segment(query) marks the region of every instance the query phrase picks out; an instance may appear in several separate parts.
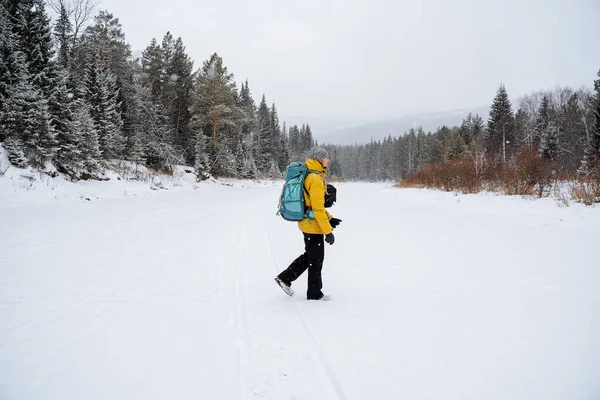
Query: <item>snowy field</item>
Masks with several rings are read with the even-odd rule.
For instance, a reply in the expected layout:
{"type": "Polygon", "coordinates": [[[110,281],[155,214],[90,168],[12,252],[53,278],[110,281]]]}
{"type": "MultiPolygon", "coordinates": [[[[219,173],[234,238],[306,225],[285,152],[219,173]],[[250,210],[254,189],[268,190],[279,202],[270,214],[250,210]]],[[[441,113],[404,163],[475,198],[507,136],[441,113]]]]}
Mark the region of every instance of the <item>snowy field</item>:
{"type": "Polygon", "coordinates": [[[533,200],[487,195],[457,195],[435,191],[394,189],[384,184],[338,184],[338,203],[330,211],[342,220],[333,246],[326,246],[323,291],[335,298],[330,302],[305,301],[306,274],[295,283],[296,297],[286,297],[272,279],[302,251],[302,237],[295,225],[275,216],[280,183],[204,183],[151,191],[145,185],[122,182],[65,183],[58,187],[19,188],[5,179],[0,179],[0,400],[260,399],[537,399],[600,400],[600,208],[576,205],[560,208],[554,200],[533,200]]]}

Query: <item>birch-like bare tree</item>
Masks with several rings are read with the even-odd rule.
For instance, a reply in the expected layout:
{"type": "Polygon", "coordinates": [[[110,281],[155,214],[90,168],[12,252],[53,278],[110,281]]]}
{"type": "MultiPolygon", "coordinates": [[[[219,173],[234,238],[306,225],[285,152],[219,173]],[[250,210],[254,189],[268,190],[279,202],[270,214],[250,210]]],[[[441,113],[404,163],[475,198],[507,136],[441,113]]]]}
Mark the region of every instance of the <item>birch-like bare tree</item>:
{"type": "Polygon", "coordinates": [[[86,22],[90,20],[95,9],[99,4],[98,0],[48,0],[49,6],[59,15],[62,7],[64,7],[71,22],[73,29],[73,41],[76,42],[80,33],[85,27],[86,22]]]}

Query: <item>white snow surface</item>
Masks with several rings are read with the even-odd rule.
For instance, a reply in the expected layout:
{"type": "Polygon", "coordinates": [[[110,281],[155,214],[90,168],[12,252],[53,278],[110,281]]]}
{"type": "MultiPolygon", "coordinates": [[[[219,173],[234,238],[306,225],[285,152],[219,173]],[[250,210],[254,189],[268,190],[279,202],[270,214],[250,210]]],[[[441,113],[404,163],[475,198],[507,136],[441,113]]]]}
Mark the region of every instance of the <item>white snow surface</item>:
{"type": "Polygon", "coordinates": [[[600,235],[600,208],[577,205],[559,207],[555,201],[486,195],[459,195],[428,190],[400,190],[386,184],[338,183],[338,202],[330,211],[344,222],[335,230],[336,244],[327,246],[323,272],[324,292],[335,297],[331,302],[306,301],[306,272],[293,285],[297,296],[287,297],[272,279],[303,251],[302,236],[295,224],[274,216],[281,182],[210,182],[171,186],[169,190],[150,190],[148,184],[121,181],[70,183],[39,183],[36,188],[19,188],[13,171],[0,178],[0,400],[168,399],[600,399],[600,265],[597,246],[600,235]]]}

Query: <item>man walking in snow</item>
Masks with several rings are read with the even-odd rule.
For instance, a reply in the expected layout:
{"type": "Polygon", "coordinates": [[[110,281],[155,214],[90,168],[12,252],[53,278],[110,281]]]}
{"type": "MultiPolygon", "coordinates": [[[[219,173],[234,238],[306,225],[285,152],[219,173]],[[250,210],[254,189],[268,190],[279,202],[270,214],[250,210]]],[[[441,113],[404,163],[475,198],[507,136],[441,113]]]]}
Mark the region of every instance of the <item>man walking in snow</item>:
{"type": "Polygon", "coordinates": [[[288,268],[278,275],[275,280],[285,293],[292,296],[294,293],[290,286],[302,273],[308,269],[308,280],[307,299],[312,300],[330,300],[331,297],[323,294],[321,273],[324,257],[324,240],[332,246],[335,240],[332,231],[341,223],[341,219],[333,218],[325,208],[325,201],[326,187],[325,178],[330,161],[327,151],[320,147],[313,147],[310,151],[305,165],[310,171],[304,181],[304,197],[307,210],[312,210],[314,219],[308,217],[298,223],[299,229],[303,232],[305,247],[305,252],[293,261],[288,268]]]}

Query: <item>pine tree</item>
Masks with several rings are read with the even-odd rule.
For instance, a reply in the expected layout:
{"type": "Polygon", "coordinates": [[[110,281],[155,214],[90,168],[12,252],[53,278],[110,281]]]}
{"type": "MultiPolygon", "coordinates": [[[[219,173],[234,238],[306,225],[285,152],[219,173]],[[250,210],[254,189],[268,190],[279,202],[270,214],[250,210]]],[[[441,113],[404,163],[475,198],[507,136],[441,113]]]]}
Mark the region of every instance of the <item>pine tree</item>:
{"type": "Polygon", "coordinates": [[[14,67],[18,68],[14,72],[14,81],[3,101],[0,117],[0,126],[5,138],[13,138],[14,145],[24,145],[23,150],[29,161],[36,167],[42,167],[52,156],[56,148],[55,134],[50,123],[50,116],[47,102],[40,89],[32,84],[32,79],[26,67],[25,54],[17,50],[14,54],[15,59],[14,67]]]}
{"type": "Polygon", "coordinates": [[[501,85],[498,90],[493,102],[490,112],[490,116],[488,122],[488,130],[487,147],[488,151],[491,155],[500,159],[503,164],[506,164],[508,159],[511,154],[511,150],[515,145],[513,136],[514,115],[510,101],[504,85],[501,85]]]}
{"type": "Polygon", "coordinates": [[[558,130],[553,120],[554,111],[550,103],[550,99],[548,95],[544,95],[538,113],[538,120],[537,124],[539,133],[540,143],[540,152],[542,156],[548,160],[552,160],[555,158],[558,148],[558,130]]]}
{"type": "Polygon", "coordinates": [[[468,147],[465,142],[461,134],[455,132],[450,135],[450,141],[448,155],[448,160],[457,159],[463,157],[467,153],[468,147]]]}
{"type": "Polygon", "coordinates": [[[159,93],[153,92],[152,84],[141,70],[133,78],[135,94],[130,113],[132,118],[131,132],[129,136],[128,151],[129,159],[138,163],[144,160],[148,166],[157,170],[171,172],[173,165],[182,163],[181,151],[176,149],[173,145],[173,136],[167,113],[162,103],[162,98],[159,93]]]}
{"type": "MultiPolygon", "coordinates": [[[[42,92],[43,97],[47,100],[55,86],[56,73],[55,66],[53,61],[54,53],[50,21],[45,9],[45,4],[43,0],[21,0],[11,7],[9,6],[9,13],[12,17],[13,25],[13,32],[19,43],[19,48],[23,51],[26,63],[33,85],[39,88],[42,92]],[[10,12],[12,7],[12,15],[10,12]]],[[[11,0],[8,4],[14,4],[11,0]]]]}
{"type": "Polygon", "coordinates": [[[69,83],[66,70],[62,70],[59,74],[57,86],[52,94],[50,104],[50,110],[53,116],[53,126],[56,132],[57,150],[54,159],[59,170],[70,174],[76,170],[78,164],[81,159],[78,148],[79,136],[78,132],[74,130],[73,105],[73,93],[69,83]]]}
{"type": "Polygon", "coordinates": [[[284,135],[281,129],[277,110],[275,104],[273,103],[270,110],[269,120],[270,120],[269,126],[271,141],[272,139],[271,148],[271,152],[276,165],[279,172],[278,176],[284,167],[285,168],[289,163],[289,155],[284,135]]]}
{"type": "MultiPolygon", "coordinates": [[[[106,11],[100,11],[94,18],[94,24],[86,28],[81,41],[77,48],[77,54],[78,62],[82,65],[86,65],[89,54],[96,54],[105,67],[112,73],[121,84],[128,81],[131,74],[131,68],[128,61],[131,56],[131,49],[129,44],[125,40],[125,36],[118,18],[116,18],[110,13],[106,11]]],[[[120,85],[117,89],[121,90],[120,85]]]]}
{"type": "Polygon", "coordinates": [[[182,163],[183,159],[183,155],[172,146],[172,136],[170,132],[168,118],[162,104],[155,104],[149,103],[147,106],[150,112],[145,125],[145,131],[148,138],[145,149],[146,164],[160,171],[171,172],[174,165],[182,163]]]}
{"type": "MultiPolygon", "coordinates": [[[[17,48],[17,43],[12,30],[12,26],[8,17],[8,11],[5,7],[3,2],[0,0],[0,121],[4,118],[1,114],[6,113],[5,104],[12,93],[12,87],[15,81],[15,77],[16,71],[25,69],[25,65],[19,66],[16,65],[17,60],[16,56],[17,48]]],[[[6,139],[8,133],[6,127],[0,125],[0,143],[6,139]]],[[[15,141],[12,141],[11,146],[16,146],[15,141]]]]}
{"type": "Polygon", "coordinates": [[[417,150],[417,138],[416,133],[414,128],[411,128],[406,136],[407,145],[406,147],[407,155],[406,153],[407,169],[407,173],[409,174],[418,168],[416,160],[417,150]]]}
{"type": "Polygon", "coordinates": [[[558,158],[558,165],[564,168],[567,173],[576,173],[584,156],[587,133],[588,121],[591,120],[590,115],[590,108],[589,92],[582,89],[571,94],[567,102],[564,106],[561,118],[563,121],[561,131],[564,133],[560,143],[561,151],[558,158]]]}
{"type": "Polygon", "coordinates": [[[274,156],[272,145],[271,126],[271,117],[269,108],[267,105],[265,96],[263,95],[256,114],[256,134],[254,142],[254,159],[258,164],[258,168],[261,173],[268,174],[271,167],[271,161],[274,156]]]}
{"type": "Polygon", "coordinates": [[[297,125],[293,125],[295,126],[290,127],[288,137],[288,144],[290,151],[290,157],[291,161],[300,161],[301,157],[300,144],[301,139],[300,136],[300,131],[297,125]]]}
{"type": "Polygon", "coordinates": [[[20,136],[15,130],[19,118],[14,109],[13,86],[15,83],[15,76],[17,72],[25,70],[25,65],[15,65],[19,61],[24,62],[24,56],[18,57],[21,53],[17,51],[18,44],[15,38],[12,25],[8,15],[9,10],[5,5],[3,1],[0,1],[0,141],[7,152],[8,158],[12,165],[21,168],[28,166],[28,161],[23,151],[24,147],[20,136]]]}
{"type": "Polygon", "coordinates": [[[56,148],[55,132],[51,124],[52,118],[49,111],[49,101],[56,84],[55,69],[52,59],[53,53],[50,23],[45,11],[44,1],[40,0],[5,1],[1,4],[6,13],[0,22],[3,65],[0,69],[0,93],[2,97],[0,104],[0,114],[3,124],[1,137],[16,136],[13,143],[21,143],[24,147],[24,153],[35,166],[42,167],[52,156],[56,148]]]}
{"type": "Polygon", "coordinates": [[[123,154],[124,146],[124,142],[121,130],[123,123],[119,110],[118,97],[118,91],[115,77],[103,64],[100,60],[98,55],[94,55],[89,58],[89,65],[87,69],[85,78],[86,98],[91,107],[91,114],[94,124],[99,136],[100,149],[105,160],[112,159],[119,157],[123,154]]]}
{"type": "Polygon", "coordinates": [[[192,108],[194,116],[213,137],[216,138],[219,128],[236,128],[242,120],[242,114],[236,104],[237,90],[233,75],[229,73],[224,65],[221,57],[215,52],[209,60],[205,61],[202,68],[198,73],[198,77],[195,84],[193,104],[192,108]]]}
{"type": "Polygon", "coordinates": [[[477,138],[483,136],[485,127],[484,123],[483,118],[476,114],[473,118],[471,124],[472,137],[477,138]]]}
{"type": "Polygon", "coordinates": [[[257,109],[249,88],[248,81],[247,79],[241,86],[239,94],[237,98],[236,105],[242,110],[243,116],[240,126],[240,132],[244,135],[250,135],[255,129],[255,116],[257,109]]]}
{"type": "Polygon", "coordinates": [[[343,170],[339,155],[338,154],[338,149],[334,146],[330,151],[328,150],[330,154],[330,160],[329,171],[332,176],[340,178],[343,177],[343,170]]]}
{"type": "Polygon", "coordinates": [[[315,144],[310,126],[306,124],[301,131],[301,149],[303,153],[307,153],[315,144]]]}
{"type": "Polygon", "coordinates": [[[238,169],[243,177],[251,179],[255,178],[257,174],[253,151],[255,144],[257,144],[256,129],[256,122],[255,118],[257,109],[249,88],[247,79],[241,86],[236,102],[237,107],[241,110],[241,120],[238,132],[238,146],[236,162],[238,163],[238,169]]]}
{"type": "Polygon", "coordinates": [[[193,81],[192,77],[193,63],[185,51],[182,39],[178,38],[175,43],[171,55],[170,44],[170,40],[166,37],[163,41],[163,51],[167,70],[166,75],[167,79],[163,90],[165,99],[163,103],[170,118],[171,126],[173,130],[174,142],[176,146],[183,150],[185,158],[188,163],[192,163],[194,158],[194,138],[190,130],[190,121],[191,117],[190,110],[192,103],[192,99],[193,81]]]}
{"type": "Polygon", "coordinates": [[[426,135],[422,127],[418,126],[416,133],[416,144],[415,167],[418,169],[430,161],[432,150],[428,144],[426,135]]]}
{"type": "MultiPolygon", "coordinates": [[[[28,126],[29,130],[26,134],[27,139],[25,143],[32,165],[40,168],[45,166],[46,162],[50,161],[56,150],[57,145],[56,138],[56,134],[50,122],[51,118],[48,106],[48,102],[44,99],[42,93],[34,89],[28,97],[30,107],[27,111],[28,126]]],[[[21,88],[17,85],[17,90],[21,88]]]]}
{"type": "Polygon", "coordinates": [[[152,101],[156,103],[162,101],[163,89],[165,78],[164,74],[165,68],[163,60],[163,52],[160,46],[157,44],[156,39],[153,38],[149,46],[142,52],[142,71],[144,75],[144,85],[148,86],[151,90],[152,101]]]}
{"type": "Polygon", "coordinates": [[[470,144],[473,137],[472,128],[473,122],[473,118],[472,113],[469,113],[468,115],[463,121],[460,128],[459,132],[464,142],[467,146],[470,144]]]}
{"type": "Polygon", "coordinates": [[[484,131],[484,123],[482,118],[477,114],[473,116],[470,112],[467,117],[463,121],[459,129],[459,132],[462,137],[465,144],[469,146],[474,139],[482,135],[484,131]]]}
{"type": "Polygon", "coordinates": [[[168,31],[163,38],[161,46],[161,50],[163,55],[164,73],[167,79],[167,80],[171,79],[171,75],[173,74],[173,70],[171,72],[172,60],[174,56],[175,49],[175,45],[172,34],[168,31]]]}
{"type": "Polygon", "coordinates": [[[100,159],[102,155],[99,142],[99,135],[91,113],[91,109],[87,101],[80,99],[73,102],[73,119],[72,130],[78,136],[77,153],[80,158],[79,168],[81,169],[79,176],[85,178],[93,177],[100,169],[100,159]]]}
{"type": "Polygon", "coordinates": [[[70,70],[73,39],[72,26],[65,4],[61,1],[59,16],[54,28],[54,34],[58,47],[58,51],[57,62],[60,67],[65,70],[70,70]]]}
{"type": "MultiPolygon", "coordinates": [[[[118,18],[106,11],[100,11],[94,18],[94,23],[86,28],[80,40],[76,42],[74,50],[73,63],[74,78],[84,82],[88,72],[90,55],[94,56],[101,65],[103,69],[113,77],[115,83],[111,83],[117,96],[115,111],[120,116],[114,118],[122,134],[118,138],[122,143],[118,146],[124,150],[124,137],[132,136],[133,116],[132,106],[134,94],[133,76],[135,63],[130,62],[131,52],[131,47],[125,40],[125,36],[118,18]]],[[[110,156],[120,157],[124,154],[115,154],[110,156]]],[[[99,137],[103,138],[102,132],[99,137]]]]}

